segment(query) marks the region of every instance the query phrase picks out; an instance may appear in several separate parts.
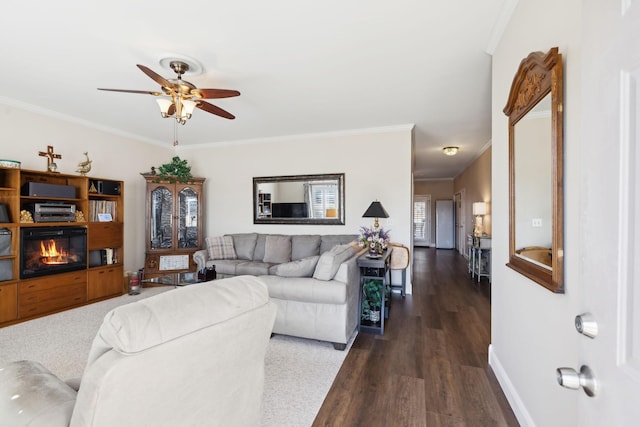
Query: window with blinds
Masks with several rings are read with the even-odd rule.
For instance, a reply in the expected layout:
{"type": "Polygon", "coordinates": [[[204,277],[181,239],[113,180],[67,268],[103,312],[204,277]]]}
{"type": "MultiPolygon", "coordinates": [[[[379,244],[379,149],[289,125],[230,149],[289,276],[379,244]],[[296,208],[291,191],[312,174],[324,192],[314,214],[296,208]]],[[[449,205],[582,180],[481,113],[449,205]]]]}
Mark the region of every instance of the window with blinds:
{"type": "Polygon", "coordinates": [[[431,243],[432,228],[431,195],[414,195],[413,212],[413,230],[414,240],[413,244],[416,246],[429,246],[431,243]]]}
{"type": "Polygon", "coordinates": [[[421,201],[422,202],[415,202],[413,215],[414,219],[414,231],[413,229],[414,238],[420,240],[424,240],[426,237],[425,233],[426,211],[426,203],[421,201]]]}
{"type": "Polygon", "coordinates": [[[309,190],[310,208],[311,218],[325,218],[337,216],[338,200],[338,186],[335,184],[331,184],[324,182],[312,182],[308,186],[309,190]]]}

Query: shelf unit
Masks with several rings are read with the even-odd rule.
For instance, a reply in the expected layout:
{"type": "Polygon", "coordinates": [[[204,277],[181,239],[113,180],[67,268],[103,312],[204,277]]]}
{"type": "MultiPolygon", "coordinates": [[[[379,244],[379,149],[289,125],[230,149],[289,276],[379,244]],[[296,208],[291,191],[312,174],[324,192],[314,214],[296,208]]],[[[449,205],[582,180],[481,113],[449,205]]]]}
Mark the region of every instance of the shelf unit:
{"type": "Polygon", "coordinates": [[[391,299],[390,268],[390,255],[393,248],[389,248],[378,258],[369,258],[366,253],[359,256],[356,262],[360,270],[360,281],[358,327],[358,331],[383,335],[386,320],[389,316],[390,303],[391,299]],[[378,289],[377,291],[381,298],[378,318],[372,320],[364,308],[364,301],[367,297],[364,290],[365,284],[372,283],[376,285],[378,289]]]}
{"type": "Polygon", "coordinates": [[[272,208],[271,193],[258,193],[258,201],[257,206],[258,212],[257,218],[272,218],[272,208]]]}
{"type": "MultiPolygon", "coordinates": [[[[0,327],[104,299],[121,295],[124,291],[123,270],[124,250],[123,246],[124,182],[115,180],[38,171],[0,167],[0,203],[6,207],[9,222],[0,223],[0,232],[10,231],[10,243],[8,252],[0,256],[0,327]],[[87,229],[87,261],[93,251],[107,250],[113,255],[111,264],[88,266],[84,269],[24,279],[20,277],[20,230],[26,228],[50,227],[82,227],[87,229]],[[85,221],[55,222],[27,222],[21,219],[21,211],[28,210],[32,203],[61,202],[73,204],[84,215],[85,221]],[[21,195],[21,188],[28,183],[56,184],[70,186],[75,189],[75,197],[58,197],[21,195]],[[104,203],[110,206],[112,221],[100,222],[91,220],[96,203],[104,203]],[[97,182],[104,183],[108,194],[95,189],[91,184],[97,182]]],[[[0,251],[8,245],[3,245],[2,238],[7,239],[6,233],[0,233],[0,251]]]]}

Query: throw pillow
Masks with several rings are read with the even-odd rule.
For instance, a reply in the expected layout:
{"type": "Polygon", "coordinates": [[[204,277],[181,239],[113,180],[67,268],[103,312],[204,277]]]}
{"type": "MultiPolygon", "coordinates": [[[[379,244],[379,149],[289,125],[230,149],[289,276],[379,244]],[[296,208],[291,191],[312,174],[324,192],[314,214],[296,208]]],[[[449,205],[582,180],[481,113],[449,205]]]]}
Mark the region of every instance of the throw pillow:
{"type": "Polygon", "coordinates": [[[241,233],[239,234],[232,234],[233,241],[234,247],[236,253],[237,259],[252,260],[256,244],[257,238],[258,237],[257,233],[241,233]]]}
{"type": "Polygon", "coordinates": [[[265,253],[263,262],[280,264],[289,262],[291,259],[291,236],[273,235],[267,235],[265,243],[265,253]]]}
{"type": "Polygon", "coordinates": [[[233,243],[233,239],[229,234],[224,236],[209,237],[205,238],[209,259],[215,260],[236,259],[236,254],[233,243]]]}
{"type": "Polygon", "coordinates": [[[313,276],[315,279],[328,281],[333,279],[341,264],[355,254],[355,252],[352,244],[345,244],[343,245],[336,245],[330,250],[321,255],[316,266],[313,276]]]}
{"type": "Polygon", "coordinates": [[[281,277],[311,277],[315,271],[316,265],[320,257],[319,255],[315,255],[286,263],[283,263],[275,266],[274,270],[274,274],[281,277]]]}
{"type": "Polygon", "coordinates": [[[291,235],[292,248],[291,259],[296,260],[320,254],[321,235],[291,235]]]}

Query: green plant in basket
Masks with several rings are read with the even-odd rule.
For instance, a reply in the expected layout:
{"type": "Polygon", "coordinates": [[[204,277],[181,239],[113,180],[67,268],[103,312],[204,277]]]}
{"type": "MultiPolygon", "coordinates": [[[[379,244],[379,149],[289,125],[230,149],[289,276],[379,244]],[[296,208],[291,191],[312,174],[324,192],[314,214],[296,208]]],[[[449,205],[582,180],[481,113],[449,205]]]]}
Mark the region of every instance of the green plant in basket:
{"type": "Polygon", "coordinates": [[[376,323],[380,320],[380,314],[383,298],[379,279],[366,279],[363,285],[363,312],[365,320],[370,320],[371,322],[376,323]],[[368,313],[364,311],[368,306],[368,313]],[[369,318],[367,319],[367,313],[369,318]]]}

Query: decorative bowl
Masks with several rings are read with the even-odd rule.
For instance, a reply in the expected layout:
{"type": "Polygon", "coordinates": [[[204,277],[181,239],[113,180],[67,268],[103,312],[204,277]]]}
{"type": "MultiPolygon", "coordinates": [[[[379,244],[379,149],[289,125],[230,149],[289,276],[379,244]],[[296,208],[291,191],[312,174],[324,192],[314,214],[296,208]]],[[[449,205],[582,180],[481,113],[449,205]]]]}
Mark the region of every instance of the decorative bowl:
{"type": "Polygon", "coordinates": [[[15,168],[19,169],[21,165],[21,162],[13,160],[0,159],[0,167],[11,168],[15,168]]]}

